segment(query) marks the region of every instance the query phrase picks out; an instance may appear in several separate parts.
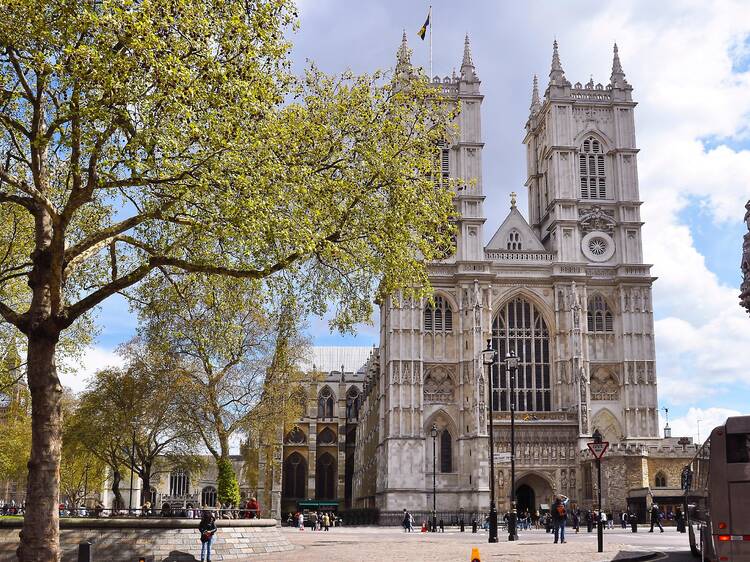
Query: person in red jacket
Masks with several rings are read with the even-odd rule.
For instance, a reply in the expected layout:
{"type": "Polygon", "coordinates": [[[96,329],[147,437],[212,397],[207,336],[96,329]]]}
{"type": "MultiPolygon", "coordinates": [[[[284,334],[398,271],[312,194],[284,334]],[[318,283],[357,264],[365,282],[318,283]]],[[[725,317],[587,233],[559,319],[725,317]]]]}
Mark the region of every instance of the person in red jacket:
{"type": "Polygon", "coordinates": [[[247,517],[251,519],[256,518],[260,518],[260,505],[255,497],[251,497],[247,503],[245,507],[247,513],[247,517]]]}

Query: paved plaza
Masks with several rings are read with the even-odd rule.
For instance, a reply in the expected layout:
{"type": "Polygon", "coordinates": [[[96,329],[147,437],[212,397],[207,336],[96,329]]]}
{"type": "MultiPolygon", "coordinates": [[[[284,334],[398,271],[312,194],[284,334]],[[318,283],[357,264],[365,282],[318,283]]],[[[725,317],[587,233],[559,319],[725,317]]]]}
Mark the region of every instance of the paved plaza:
{"type": "Polygon", "coordinates": [[[319,562],[413,562],[418,561],[469,562],[472,547],[478,547],[482,561],[523,562],[547,562],[554,560],[569,562],[585,561],[638,560],[653,553],[652,559],[685,562],[691,561],[687,536],[669,528],[663,533],[651,534],[641,527],[637,534],[615,529],[605,531],[605,552],[597,553],[596,533],[568,534],[566,544],[553,544],[552,535],[542,530],[522,531],[516,543],[507,543],[507,535],[501,532],[499,544],[487,544],[487,533],[461,533],[453,529],[438,534],[418,533],[405,534],[400,528],[386,527],[360,527],[332,529],[328,532],[301,531],[284,527],[283,532],[296,547],[294,551],[260,557],[261,560],[319,562]]]}

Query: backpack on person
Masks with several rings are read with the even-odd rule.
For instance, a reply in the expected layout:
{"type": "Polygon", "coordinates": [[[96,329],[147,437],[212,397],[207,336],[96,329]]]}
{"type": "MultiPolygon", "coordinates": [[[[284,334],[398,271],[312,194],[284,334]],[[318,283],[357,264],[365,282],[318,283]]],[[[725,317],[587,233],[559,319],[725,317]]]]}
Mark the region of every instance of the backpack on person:
{"type": "Polygon", "coordinates": [[[567,514],[566,511],[564,504],[562,502],[558,502],[554,507],[556,516],[559,519],[565,519],[567,514]]]}

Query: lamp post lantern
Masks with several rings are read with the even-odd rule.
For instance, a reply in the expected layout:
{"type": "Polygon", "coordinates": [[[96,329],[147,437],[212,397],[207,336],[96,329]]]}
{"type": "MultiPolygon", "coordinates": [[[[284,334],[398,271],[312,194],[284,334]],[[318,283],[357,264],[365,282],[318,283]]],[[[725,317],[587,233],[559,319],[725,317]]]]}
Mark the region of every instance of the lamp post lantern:
{"type": "Polygon", "coordinates": [[[432,521],[432,532],[436,532],[437,528],[436,509],[436,445],[437,429],[436,424],[433,423],[431,430],[431,435],[433,442],[433,498],[432,521]]]}
{"type": "Polygon", "coordinates": [[[488,368],[488,396],[489,418],[489,442],[490,464],[490,506],[488,543],[494,543],[498,542],[497,530],[498,518],[495,500],[495,481],[494,458],[493,414],[493,402],[492,366],[497,363],[497,352],[493,348],[491,339],[487,341],[487,349],[482,351],[483,362],[488,368]]]}

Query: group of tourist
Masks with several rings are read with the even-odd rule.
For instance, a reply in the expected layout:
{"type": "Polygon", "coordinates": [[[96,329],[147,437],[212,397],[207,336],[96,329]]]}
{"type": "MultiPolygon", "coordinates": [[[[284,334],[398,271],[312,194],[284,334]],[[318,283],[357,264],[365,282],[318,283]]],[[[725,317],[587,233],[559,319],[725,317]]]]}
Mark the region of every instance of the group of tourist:
{"type": "MultiPolygon", "coordinates": [[[[320,512],[315,511],[307,513],[307,525],[311,531],[329,531],[329,527],[340,526],[343,522],[332,512],[320,512]]],[[[306,528],[305,514],[301,511],[294,514],[290,512],[287,521],[287,526],[297,526],[301,532],[306,528]]]]}
{"type": "Polygon", "coordinates": [[[22,515],[25,510],[25,501],[18,504],[16,502],[13,498],[10,502],[6,502],[4,499],[0,499],[0,515],[22,515]]]}
{"type": "MultiPolygon", "coordinates": [[[[261,506],[255,497],[252,497],[239,507],[235,508],[231,503],[227,502],[223,503],[219,502],[213,507],[205,505],[203,506],[193,506],[190,502],[184,507],[174,507],[165,502],[162,506],[159,514],[163,517],[201,518],[204,511],[212,511],[217,518],[228,519],[247,519],[260,518],[261,512],[261,506]]],[[[140,509],[142,516],[151,516],[156,514],[151,502],[147,500],[140,509]]]]}

